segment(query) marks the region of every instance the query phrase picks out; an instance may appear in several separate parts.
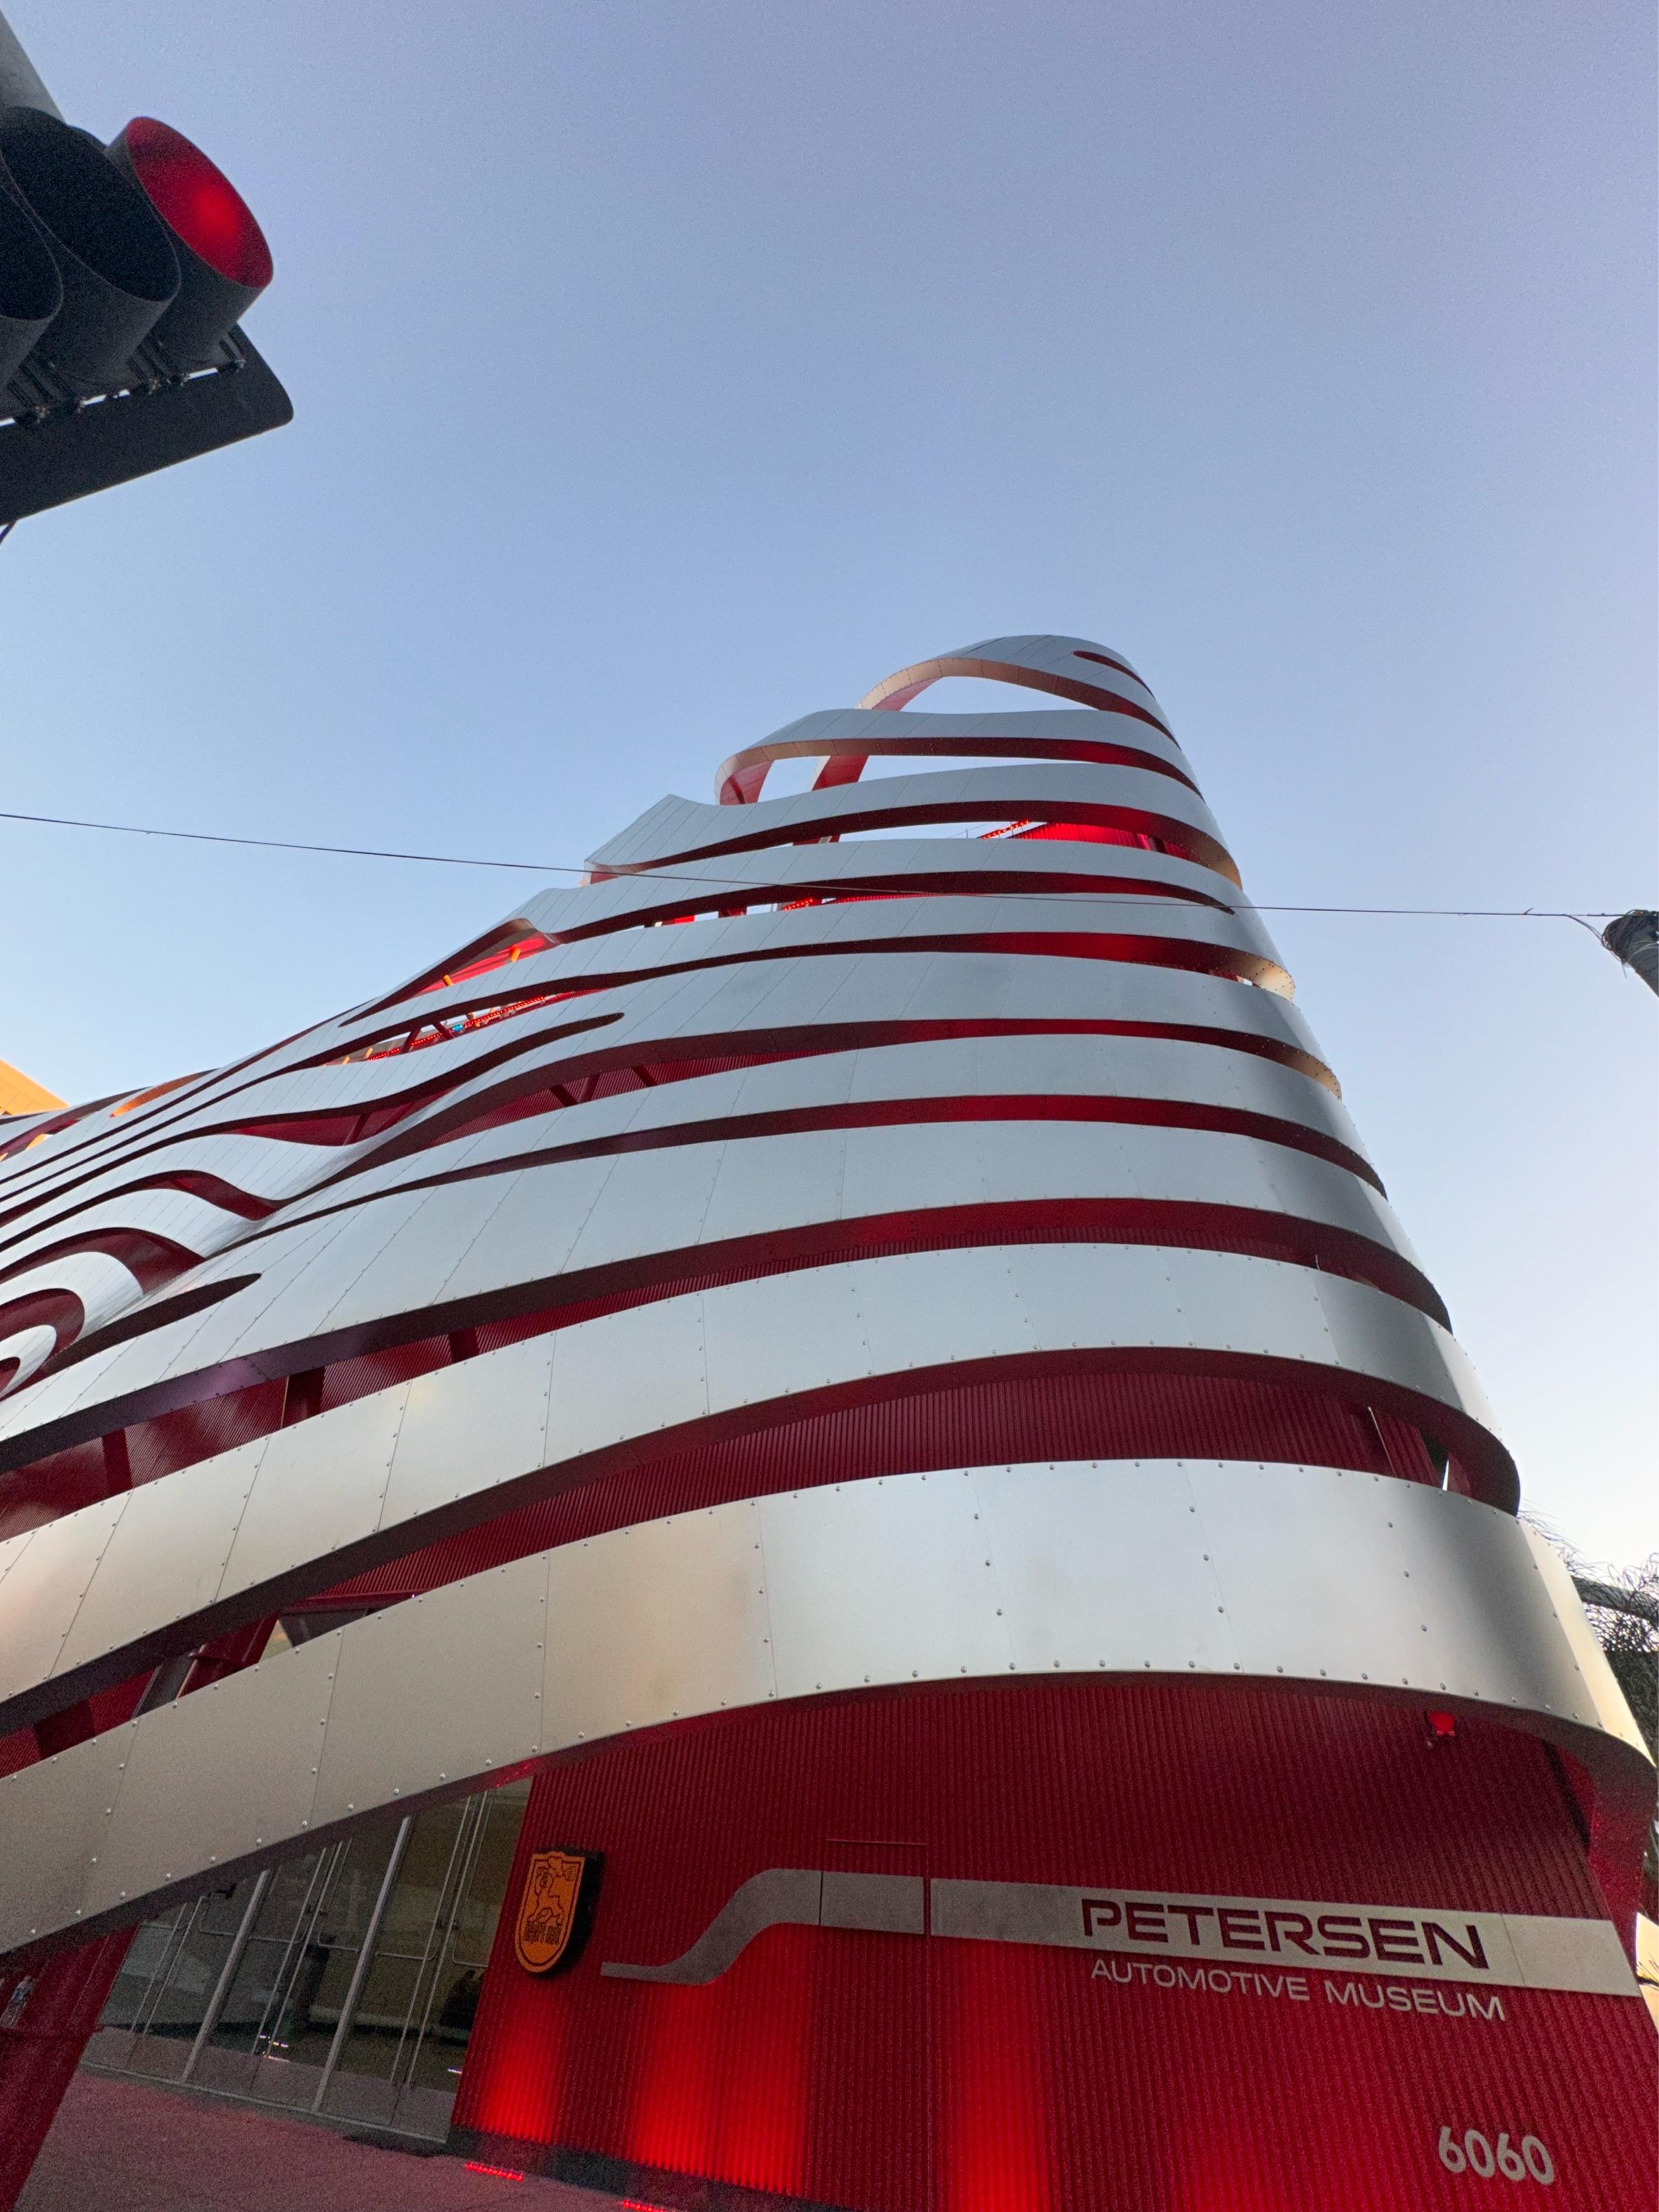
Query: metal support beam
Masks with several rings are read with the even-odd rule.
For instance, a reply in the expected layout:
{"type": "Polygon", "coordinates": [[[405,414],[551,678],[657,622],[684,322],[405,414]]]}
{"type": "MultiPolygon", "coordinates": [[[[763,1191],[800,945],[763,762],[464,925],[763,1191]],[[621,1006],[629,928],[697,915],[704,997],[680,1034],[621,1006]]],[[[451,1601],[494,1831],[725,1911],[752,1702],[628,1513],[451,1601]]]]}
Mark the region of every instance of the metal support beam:
{"type": "Polygon", "coordinates": [[[375,1902],[368,1919],[334,2034],[311,2108],[313,2112],[320,2112],[329,2087],[353,2025],[355,2013],[413,1826],[412,1817],[405,1816],[399,1824],[375,1902]]]}
{"type": "Polygon", "coordinates": [[[272,1878],[272,1869],[267,1867],[258,1875],[252,1893],[218,1977],[180,2077],[184,2082],[191,2079],[201,2056],[214,2033],[240,1967],[272,1878]]]}

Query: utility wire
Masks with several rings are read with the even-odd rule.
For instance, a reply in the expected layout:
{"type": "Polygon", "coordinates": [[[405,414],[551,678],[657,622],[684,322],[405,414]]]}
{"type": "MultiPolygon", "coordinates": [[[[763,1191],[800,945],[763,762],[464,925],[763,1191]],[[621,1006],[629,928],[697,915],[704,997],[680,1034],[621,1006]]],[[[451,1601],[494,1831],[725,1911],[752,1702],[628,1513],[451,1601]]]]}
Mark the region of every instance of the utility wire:
{"type": "Polygon", "coordinates": [[[565,865],[486,860],[377,848],[347,848],[300,841],[285,841],[217,833],[194,832],[175,829],[109,823],[70,817],[58,817],[0,810],[0,820],[211,843],[354,857],[365,857],[471,867],[520,870],[544,874],[556,872],[586,872],[565,865]]]}
{"type": "MultiPolygon", "coordinates": [[[[56,817],[0,810],[0,821],[249,848],[535,873],[586,875],[586,865],[473,858],[384,848],[349,848],[302,841],[289,841],[56,817]]],[[[1565,919],[1591,927],[1594,921],[1614,919],[1613,909],[1585,915],[1567,910],[1446,908],[1268,903],[1244,901],[1256,911],[1272,913],[1436,918],[1565,919]]],[[[623,879],[683,882],[708,890],[754,889],[753,879],[647,867],[620,872],[623,879]]],[[[1121,904],[1191,906],[1193,901],[1170,897],[1133,898],[1110,893],[1121,904]]],[[[781,887],[792,890],[845,890],[845,883],[833,878],[817,884],[805,879],[781,887]]],[[[1070,903],[1054,894],[1029,894],[1039,902],[1070,903]]]]}

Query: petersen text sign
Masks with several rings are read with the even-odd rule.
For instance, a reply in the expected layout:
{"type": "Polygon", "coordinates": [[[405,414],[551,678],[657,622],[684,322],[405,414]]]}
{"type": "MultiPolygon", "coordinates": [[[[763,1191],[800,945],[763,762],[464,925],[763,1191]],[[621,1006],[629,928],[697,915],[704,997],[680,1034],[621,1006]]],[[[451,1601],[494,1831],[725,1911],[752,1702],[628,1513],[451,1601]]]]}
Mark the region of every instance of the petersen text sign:
{"type": "Polygon", "coordinates": [[[1618,1996],[1634,1994],[1633,1977],[1611,1923],[1401,1905],[1198,1895],[938,1879],[931,1883],[931,1926],[933,1936],[1066,1948],[1234,1967],[1291,1968],[1618,1996]]]}

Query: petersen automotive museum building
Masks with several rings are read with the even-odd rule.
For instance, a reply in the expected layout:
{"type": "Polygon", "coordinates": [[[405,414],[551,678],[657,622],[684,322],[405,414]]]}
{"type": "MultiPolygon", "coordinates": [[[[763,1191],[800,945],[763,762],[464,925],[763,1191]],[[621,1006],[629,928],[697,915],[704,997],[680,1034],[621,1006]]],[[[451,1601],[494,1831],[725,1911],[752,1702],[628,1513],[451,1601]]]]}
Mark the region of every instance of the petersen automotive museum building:
{"type": "Polygon", "coordinates": [[[430,2139],[501,2172],[558,2174],[659,2205],[932,2212],[1413,2212],[1500,2201],[1645,2212],[1654,2178],[1653,2034],[1629,1955],[1654,1773],[1562,1567],[1517,1520],[1518,1476],[1161,708],[1121,656],[1082,639],[1012,636],[942,655],[732,756],[710,805],[663,799],[559,888],[387,994],[230,1066],[147,1093],[0,1123],[0,2102],[16,2185],[76,2060],[430,2139]],[[1024,686],[1033,710],[933,714],[908,703],[942,676],[1024,686]]]}

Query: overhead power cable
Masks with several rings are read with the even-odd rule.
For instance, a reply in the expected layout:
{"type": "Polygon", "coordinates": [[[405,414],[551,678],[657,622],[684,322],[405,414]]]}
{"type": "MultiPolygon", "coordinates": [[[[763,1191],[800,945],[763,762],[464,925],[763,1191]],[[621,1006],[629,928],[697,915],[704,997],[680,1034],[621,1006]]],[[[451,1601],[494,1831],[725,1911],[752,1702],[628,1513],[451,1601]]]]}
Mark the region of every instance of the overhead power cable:
{"type": "MultiPolygon", "coordinates": [[[[501,871],[583,876],[589,872],[586,865],[447,855],[389,848],[353,848],[322,843],[113,823],[0,810],[0,821],[255,848],[501,871]]],[[[1245,900],[1255,911],[1270,913],[1425,918],[1562,919],[1589,925],[1614,919],[1614,910],[1501,909],[1270,903],[1245,900]]],[[[636,872],[641,879],[687,883],[706,890],[753,890],[753,879],[646,866],[636,872]]],[[[845,891],[845,883],[830,878],[820,884],[803,879],[786,886],[792,890],[845,891]]],[[[1173,897],[1134,898],[1114,892],[1119,904],[1190,905],[1192,901],[1173,897]]],[[[1031,897],[1056,903],[1071,902],[1051,894],[1032,893],[1031,897]]]]}

